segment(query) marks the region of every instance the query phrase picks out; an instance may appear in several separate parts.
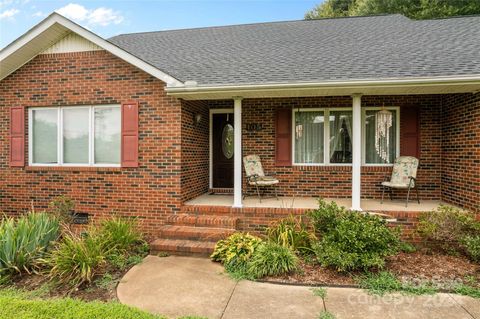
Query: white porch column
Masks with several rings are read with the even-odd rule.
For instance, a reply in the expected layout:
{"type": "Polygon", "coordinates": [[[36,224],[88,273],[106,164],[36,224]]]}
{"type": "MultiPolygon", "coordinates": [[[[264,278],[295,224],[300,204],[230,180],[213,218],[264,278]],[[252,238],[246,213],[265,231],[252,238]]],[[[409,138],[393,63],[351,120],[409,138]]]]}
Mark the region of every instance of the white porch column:
{"type": "Polygon", "coordinates": [[[361,149],[362,151],[361,143],[362,139],[361,138],[361,94],[353,94],[352,97],[353,118],[352,129],[353,133],[352,148],[352,192],[351,199],[352,203],[351,210],[361,211],[361,167],[361,149]]]}
{"type": "Polygon", "coordinates": [[[234,198],[233,207],[242,207],[242,97],[234,97],[234,198]]]}

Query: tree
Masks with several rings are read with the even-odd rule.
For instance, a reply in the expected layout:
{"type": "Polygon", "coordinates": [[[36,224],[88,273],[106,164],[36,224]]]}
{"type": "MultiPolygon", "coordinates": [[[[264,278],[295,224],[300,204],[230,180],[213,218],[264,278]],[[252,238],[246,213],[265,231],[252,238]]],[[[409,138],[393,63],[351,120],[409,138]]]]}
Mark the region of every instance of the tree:
{"type": "Polygon", "coordinates": [[[480,14],[480,0],[325,0],[325,1],[306,13],[304,19],[314,19],[330,17],[359,16],[385,14],[402,14],[413,19],[428,19],[477,14],[480,14]]]}

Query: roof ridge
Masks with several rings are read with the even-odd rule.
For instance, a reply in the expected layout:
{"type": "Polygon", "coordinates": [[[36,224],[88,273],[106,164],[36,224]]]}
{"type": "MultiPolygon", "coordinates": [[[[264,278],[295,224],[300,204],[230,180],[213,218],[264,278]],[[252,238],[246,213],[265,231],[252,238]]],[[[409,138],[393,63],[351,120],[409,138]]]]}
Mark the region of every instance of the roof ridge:
{"type": "Polygon", "coordinates": [[[227,25],[208,26],[200,27],[195,27],[174,29],[164,30],[150,31],[146,31],[127,33],[122,33],[109,38],[110,39],[126,35],[150,34],[151,33],[175,32],[195,30],[225,28],[242,26],[261,25],[271,24],[286,23],[296,23],[305,22],[307,23],[316,21],[329,20],[351,19],[362,18],[382,17],[391,16],[399,16],[413,21],[413,20],[401,14],[397,13],[395,14],[380,14],[364,16],[354,16],[334,17],[330,17],[315,19],[305,19],[291,20],[271,21],[261,22],[243,23],[227,25]]]}

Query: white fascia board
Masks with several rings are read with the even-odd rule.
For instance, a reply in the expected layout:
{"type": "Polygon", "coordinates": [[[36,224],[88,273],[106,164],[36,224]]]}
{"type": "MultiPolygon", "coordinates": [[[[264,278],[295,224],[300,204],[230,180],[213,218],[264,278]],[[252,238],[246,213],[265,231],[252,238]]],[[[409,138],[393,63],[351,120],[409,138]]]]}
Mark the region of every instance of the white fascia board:
{"type": "Polygon", "coordinates": [[[58,24],[68,29],[116,56],[135,66],[149,74],[161,80],[167,84],[167,86],[183,86],[183,83],[177,79],[165,73],[157,68],[106,40],[57,13],[53,13],[26,33],[6,47],[0,51],[0,62],[23,47],[26,44],[42,33],[46,31],[55,24],[58,24]]]}
{"type": "Polygon", "coordinates": [[[368,87],[375,87],[382,88],[407,86],[433,86],[455,84],[480,84],[480,74],[476,75],[437,77],[430,77],[399,79],[358,80],[336,81],[312,82],[305,82],[270,84],[257,84],[235,85],[211,86],[175,87],[167,88],[167,92],[173,95],[176,93],[183,93],[235,91],[273,90],[282,89],[297,89],[320,88],[345,88],[368,87]]]}

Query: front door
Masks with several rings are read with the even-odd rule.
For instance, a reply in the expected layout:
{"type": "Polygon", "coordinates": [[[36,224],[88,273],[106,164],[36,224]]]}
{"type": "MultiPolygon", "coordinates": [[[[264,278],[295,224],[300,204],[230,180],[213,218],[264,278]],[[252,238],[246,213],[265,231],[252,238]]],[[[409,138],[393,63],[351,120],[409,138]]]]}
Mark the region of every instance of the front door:
{"type": "Polygon", "coordinates": [[[234,147],[234,137],[233,133],[234,129],[233,124],[233,113],[223,113],[219,114],[214,113],[212,116],[212,183],[213,188],[233,188],[234,164],[233,153],[234,147]]]}

